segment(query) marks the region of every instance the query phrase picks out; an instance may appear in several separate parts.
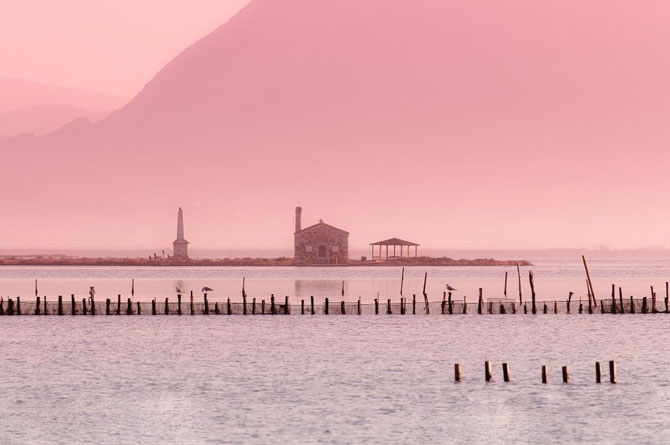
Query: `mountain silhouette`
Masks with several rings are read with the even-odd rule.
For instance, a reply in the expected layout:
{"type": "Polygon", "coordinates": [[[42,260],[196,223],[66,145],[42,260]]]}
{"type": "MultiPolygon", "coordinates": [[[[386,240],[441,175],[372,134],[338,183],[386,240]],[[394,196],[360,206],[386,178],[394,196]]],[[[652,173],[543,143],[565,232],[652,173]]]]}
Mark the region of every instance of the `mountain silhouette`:
{"type": "MultiPolygon", "coordinates": [[[[137,232],[137,226],[152,227],[158,218],[154,208],[172,209],[176,202],[207,206],[210,217],[198,216],[200,227],[211,232],[248,233],[248,244],[269,245],[287,241],[284,217],[289,220],[297,200],[346,227],[360,224],[361,244],[372,241],[378,230],[360,221],[380,221],[380,215],[394,214],[394,226],[404,231],[416,226],[417,219],[426,218],[429,236],[447,243],[442,224],[459,208],[470,224],[496,214],[527,220],[532,210],[510,211],[507,206],[521,206],[529,183],[536,184],[534,198],[550,195],[566,176],[577,179],[563,190],[580,206],[587,205],[579,188],[606,178],[609,173],[593,168],[614,149],[638,146],[640,141],[670,142],[663,116],[668,104],[668,89],[643,88],[639,85],[664,85],[670,66],[636,49],[657,46],[663,23],[632,32],[627,20],[647,21],[647,17],[622,18],[609,11],[581,17],[558,1],[539,9],[532,0],[501,4],[481,1],[461,2],[438,0],[254,0],[235,17],[179,54],[149,81],[135,99],[100,122],[75,121],[45,137],[24,136],[0,142],[0,148],[11,162],[2,181],[13,186],[15,204],[31,201],[36,209],[20,213],[22,219],[71,209],[73,219],[102,222],[98,231],[69,228],[59,221],[53,227],[82,234],[82,244],[101,236],[111,240],[150,239],[153,231],[137,232]],[[610,36],[630,33],[629,50],[623,52],[610,36]]],[[[649,167],[655,165],[656,148],[644,144],[649,167]]],[[[49,233],[37,225],[33,228],[47,237],[49,233]]],[[[623,165],[630,154],[618,154],[623,165]]],[[[565,209],[547,209],[553,216],[565,209]]]]}

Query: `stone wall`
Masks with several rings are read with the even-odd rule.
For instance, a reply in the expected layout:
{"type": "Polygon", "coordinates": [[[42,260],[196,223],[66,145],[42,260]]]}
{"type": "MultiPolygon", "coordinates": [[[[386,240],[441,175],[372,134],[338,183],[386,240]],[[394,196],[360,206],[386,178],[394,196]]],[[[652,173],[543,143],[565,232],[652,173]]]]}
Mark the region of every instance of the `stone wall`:
{"type": "Polygon", "coordinates": [[[297,264],[347,264],[348,260],[348,233],[334,228],[325,224],[318,224],[295,235],[295,253],[294,257],[297,264]]]}

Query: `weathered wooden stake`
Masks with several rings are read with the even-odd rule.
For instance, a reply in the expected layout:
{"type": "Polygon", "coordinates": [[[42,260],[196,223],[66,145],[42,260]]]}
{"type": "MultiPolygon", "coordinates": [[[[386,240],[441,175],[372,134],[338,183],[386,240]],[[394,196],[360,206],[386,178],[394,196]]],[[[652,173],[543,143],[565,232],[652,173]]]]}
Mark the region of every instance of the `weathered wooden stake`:
{"type": "Polygon", "coordinates": [[[615,284],[612,284],[611,289],[612,308],[611,312],[612,314],[616,314],[617,313],[616,302],[615,288],[615,284]]]}
{"type": "Polygon", "coordinates": [[[642,302],[642,308],[641,312],[644,314],[648,313],[647,312],[647,297],[643,297],[642,302]]]}
{"type": "MultiPolygon", "coordinates": [[[[265,313],[265,299],[261,300],[261,314],[264,315],[265,313]]],[[[252,300],[252,314],[256,313],[255,312],[255,305],[252,300]]]]}
{"type": "Polygon", "coordinates": [[[488,382],[490,382],[492,378],[491,365],[490,361],[485,361],[485,380],[488,382]]]}
{"type": "Polygon", "coordinates": [[[465,296],[463,296],[463,314],[467,314],[467,297],[465,296]]]}
{"type": "Polygon", "coordinates": [[[285,296],[284,309],[284,314],[286,315],[290,315],[291,310],[290,312],[289,297],[287,296],[285,296]]]}
{"type": "Polygon", "coordinates": [[[121,296],[119,293],[117,297],[117,302],[116,315],[120,315],[121,313],[121,296]]]}
{"type": "Polygon", "coordinates": [[[346,315],[345,302],[346,301],[341,301],[341,313],[342,315],[346,315]]]}
{"type": "Polygon", "coordinates": [[[58,297],[58,312],[57,312],[59,316],[63,316],[64,315],[63,308],[63,304],[62,297],[60,294],[58,297]]]}
{"type": "Polygon", "coordinates": [[[138,300],[136,303],[137,307],[137,315],[141,315],[141,304],[138,300]]]}
{"type": "Polygon", "coordinates": [[[523,304],[524,314],[527,314],[528,312],[527,308],[527,304],[525,301],[523,304]]]}
{"type": "Polygon", "coordinates": [[[581,314],[583,313],[583,304],[580,298],[579,309],[578,311],[580,315],[581,314]]]}
{"type": "Polygon", "coordinates": [[[413,294],[412,309],[412,314],[416,314],[416,296],[417,295],[413,294]]]}
{"type": "MultiPolygon", "coordinates": [[[[589,292],[593,300],[593,304],[596,308],[597,307],[597,303],[595,293],[593,287],[592,282],[587,264],[586,260],[584,255],[582,255],[583,263],[584,265],[587,278],[588,286],[590,292],[589,292]]],[[[591,313],[593,312],[588,312],[591,313]]]]}
{"type": "Polygon", "coordinates": [[[522,294],[521,278],[520,271],[519,263],[516,264],[516,265],[518,277],[518,283],[519,301],[521,305],[523,303],[522,294]]]}
{"type": "Polygon", "coordinates": [[[182,315],[181,302],[181,294],[179,294],[177,295],[178,299],[178,308],[177,313],[178,315],[182,315]]]}
{"type": "Polygon", "coordinates": [[[567,365],[562,367],[562,373],[563,383],[569,383],[569,368],[567,365]]]}
{"type": "Polygon", "coordinates": [[[301,302],[301,315],[304,315],[304,299],[302,299],[301,302]]]}
{"type": "Polygon", "coordinates": [[[610,383],[614,384],[617,382],[616,371],[616,363],[614,360],[610,360],[612,361],[609,361],[609,369],[610,379],[610,383]]]}
{"type": "Polygon", "coordinates": [[[546,302],[543,302],[543,314],[547,314],[548,307],[547,306],[546,302]]]}
{"type": "Polygon", "coordinates": [[[169,298],[165,298],[164,307],[164,315],[169,315],[169,298]]]}
{"type": "Polygon", "coordinates": [[[71,294],[71,315],[76,315],[76,305],[75,298],[74,294],[71,294]]]}
{"type": "Polygon", "coordinates": [[[504,303],[501,302],[499,308],[499,312],[500,314],[504,314],[506,313],[506,309],[505,308],[504,303]]]}
{"type": "Polygon", "coordinates": [[[156,315],[157,314],[156,303],[156,298],[152,299],[152,315],[156,315]]]}
{"type": "Polygon", "coordinates": [[[16,298],[16,314],[18,315],[22,315],[20,302],[20,298],[18,295],[16,298]]]}
{"type": "Polygon", "coordinates": [[[453,313],[453,307],[452,298],[452,294],[450,291],[448,294],[448,312],[451,316],[453,313]]]}
{"type": "Polygon", "coordinates": [[[127,299],[127,304],[126,315],[130,315],[133,313],[132,308],[132,302],[130,298],[127,299]]]}
{"type": "Polygon", "coordinates": [[[529,279],[531,290],[531,299],[532,297],[531,310],[532,314],[536,314],[536,296],[534,286],[533,275],[532,271],[529,271],[529,279]]]}
{"type": "Polygon", "coordinates": [[[207,293],[204,293],[203,300],[204,298],[204,314],[208,315],[209,313],[209,309],[207,293]]]}
{"type": "Polygon", "coordinates": [[[15,312],[14,303],[14,302],[10,297],[8,300],[8,304],[7,315],[9,316],[13,316],[15,312]]]}
{"type": "MultiPolygon", "coordinates": [[[[90,298],[91,304],[91,315],[94,316],[96,315],[95,302],[95,300],[93,296],[90,298]]],[[[46,301],[46,296],[45,299],[46,301]]]]}
{"type": "Polygon", "coordinates": [[[567,302],[567,312],[569,315],[570,311],[570,306],[571,300],[573,293],[574,292],[569,292],[569,294],[567,302]]]}
{"type": "MultiPolygon", "coordinates": [[[[254,315],[256,314],[256,298],[254,297],[253,296],[252,301],[251,314],[254,315]]],[[[264,299],[263,302],[263,308],[262,312],[264,313],[264,299]]]]}
{"type": "Polygon", "coordinates": [[[482,314],[483,295],[483,290],[484,289],[480,288],[479,289],[478,307],[477,312],[478,314],[482,314]]]}
{"type": "Polygon", "coordinates": [[[656,294],[653,286],[650,286],[651,292],[651,311],[652,313],[656,313],[656,294]]]}
{"type": "Polygon", "coordinates": [[[274,294],[271,294],[271,300],[270,298],[271,306],[271,315],[275,315],[276,313],[275,299],[274,294]]]}
{"type": "Polygon", "coordinates": [[[374,300],[375,310],[375,315],[378,315],[379,311],[378,299],[375,298],[374,300]]]}
{"type": "Polygon", "coordinates": [[[446,300],[446,292],[443,292],[443,299],[441,303],[441,314],[443,315],[445,314],[446,300]]]}
{"type": "Polygon", "coordinates": [[[554,304],[554,314],[557,314],[558,313],[558,309],[557,302],[555,299],[554,304]]]}
{"type": "Polygon", "coordinates": [[[357,309],[358,315],[361,315],[361,297],[359,296],[357,303],[357,309]]]}
{"type": "Polygon", "coordinates": [[[510,380],[509,370],[507,362],[502,364],[503,373],[503,377],[505,382],[509,382],[510,380]]]}
{"type": "Polygon", "coordinates": [[[86,303],[86,299],[84,297],[82,300],[82,313],[83,315],[87,315],[88,312],[86,303]]]}
{"type": "Polygon", "coordinates": [[[218,302],[215,302],[215,305],[214,310],[216,315],[219,315],[220,313],[220,309],[218,305],[218,302]]]}
{"type": "Polygon", "coordinates": [[[189,303],[190,309],[190,315],[194,315],[194,299],[193,292],[191,289],[190,294],[190,305],[189,303]]]}
{"type": "Polygon", "coordinates": [[[630,296],[630,313],[633,314],[635,313],[635,309],[634,300],[633,296],[630,296]]]}
{"type": "Polygon", "coordinates": [[[668,313],[669,311],[670,290],[669,286],[669,282],[665,282],[666,286],[665,307],[665,312],[668,313]]]}
{"type": "Polygon", "coordinates": [[[390,315],[392,314],[391,305],[391,299],[388,299],[387,304],[387,314],[390,315]]]}
{"type": "Polygon", "coordinates": [[[622,314],[624,314],[625,313],[623,299],[622,289],[623,288],[619,287],[619,293],[620,311],[618,311],[622,314]]]}
{"type": "Polygon", "coordinates": [[[311,307],[310,311],[311,315],[315,315],[314,298],[314,296],[310,296],[310,303],[311,307]]]}
{"type": "Polygon", "coordinates": [[[460,382],[462,380],[461,371],[461,365],[458,363],[457,362],[454,366],[454,372],[455,380],[456,382],[460,382]]]}
{"type": "Polygon", "coordinates": [[[324,309],[324,313],[325,315],[329,315],[329,301],[327,297],[325,299],[324,309]]]}
{"type": "Polygon", "coordinates": [[[548,381],[547,376],[547,369],[546,365],[542,365],[542,370],[541,374],[542,382],[543,384],[547,384],[548,381]]]}
{"type": "Polygon", "coordinates": [[[507,297],[507,287],[508,273],[506,270],[505,274],[504,291],[504,297],[507,297]]]}
{"type": "Polygon", "coordinates": [[[601,367],[600,362],[595,362],[595,367],[596,383],[601,383],[601,367]]]}
{"type": "Polygon", "coordinates": [[[40,315],[41,305],[41,300],[39,296],[37,297],[36,298],[35,315],[40,315]]]}
{"type": "Polygon", "coordinates": [[[487,310],[488,314],[493,314],[493,303],[491,300],[489,303],[488,301],[487,310]]]}
{"type": "Polygon", "coordinates": [[[227,299],[227,315],[232,315],[232,307],[231,302],[229,296],[227,299]]]}

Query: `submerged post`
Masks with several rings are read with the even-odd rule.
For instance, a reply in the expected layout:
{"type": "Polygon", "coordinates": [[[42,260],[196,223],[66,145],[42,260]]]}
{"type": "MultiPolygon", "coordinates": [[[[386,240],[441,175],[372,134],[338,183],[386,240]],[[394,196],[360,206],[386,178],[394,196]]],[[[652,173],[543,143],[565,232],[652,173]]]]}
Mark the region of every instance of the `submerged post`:
{"type": "Polygon", "coordinates": [[[534,286],[533,275],[532,271],[529,271],[529,279],[531,290],[531,296],[532,300],[531,309],[532,314],[536,314],[536,296],[534,286]]]}
{"type": "Polygon", "coordinates": [[[301,302],[301,315],[304,315],[304,299],[302,299],[301,302]]]}
{"type": "Polygon", "coordinates": [[[488,382],[490,382],[492,378],[491,365],[490,361],[485,361],[485,380],[488,382]]]}
{"type": "Polygon", "coordinates": [[[314,300],[314,296],[310,296],[311,314],[311,315],[315,315],[314,300]]]}
{"type": "MultiPolygon", "coordinates": [[[[254,315],[256,314],[256,298],[254,297],[253,296],[252,301],[251,314],[254,315]]],[[[263,314],[264,312],[264,303],[263,305],[263,314]]]]}
{"type": "Polygon", "coordinates": [[[229,296],[227,299],[227,315],[232,315],[232,307],[231,302],[229,296]]]}
{"type": "Polygon", "coordinates": [[[274,294],[271,294],[271,300],[270,298],[271,306],[271,315],[275,315],[276,314],[275,299],[274,294]]]}
{"type": "Polygon", "coordinates": [[[503,377],[505,382],[509,382],[510,380],[509,370],[507,362],[502,364],[503,373],[503,377]]]}
{"type": "Polygon", "coordinates": [[[616,375],[616,363],[613,359],[609,363],[610,383],[615,384],[617,380],[616,375]]]}
{"type": "Polygon", "coordinates": [[[357,303],[357,309],[358,315],[361,315],[361,297],[359,296],[357,303]]]}
{"type": "Polygon", "coordinates": [[[390,315],[392,314],[391,305],[391,299],[388,299],[387,304],[387,314],[390,315]]]}
{"type": "Polygon", "coordinates": [[[207,293],[204,293],[204,314],[209,314],[209,309],[207,293]]]}
{"type": "Polygon", "coordinates": [[[563,383],[569,383],[569,368],[567,365],[562,367],[562,373],[563,383]]]}
{"type": "Polygon", "coordinates": [[[453,313],[452,294],[450,291],[448,294],[448,312],[451,316],[453,313]]]}
{"type": "Polygon", "coordinates": [[[190,294],[190,315],[194,315],[194,299],[193,292],[191,289],[190,294]]]}
{"type": "Polygon", "coordinates": [[[36,315],[40,315],[41,304],[41,300],[39,296],[37,296],[36,299],[36,304],[34,314],[36,315]]]}
{"type": "Polygon", "coordinates": [[[601,367],[600,362],[595,362],[595,369],[596,383],[601,383],[601,367]]]}
{"type": "Polygon", "coordinates": [[[156,315],[157,313],[156,304],[156,300],[155,297],[152,301],[152,315],[156,315]]]}
{"type": "Polygon", "coordinates": [[[416,296],[417,295],[413,294],[412,309],[412,314],[416,314],[416,296]]]}
{"type": "Polygon", "coordinates": [[[623,288],[619,287],[619,291],[620,309],[620,313],[623,314],[625,313],[623,299],[622,289],[623,288]]]}
{"type": "Polygon", "coordinates": [[[289,297],[287,296],[285,296],[285,300],[284,304],[285,308],[284,310],[285,310],[284,314],[286,315],[290,315],[290,314],[289,297]]]}
{"type": "Polygon", "coordinates": [[[571,300],[573,293],[574,292],[569,292],[569,294],[567,302],[567,312],[569,315],[570,311],[570,306],[571,300]]]}
{"type": "Polygon", "coordinates": [[[119,293],[117,297],[117,302],[116,315],[120,315],[121,313],[121,296],[119,293]]]}
{"type": "Polygon", "coordinates": [[[164,315],[169,315],[169,298],[165,298],[164,307],[164,315]]]}
{"type": "Polygon", "coordinates": [[[547,369],[546,365],[542,365],[542,370],[541,374],[542,382],[543,384],[547,384],[548,381],[547,376],[547,369]]]}
{"type": "Polygon", "coordinates": [[[58,308],[57,312],[59,316],[63,316],[64,315],[63,310],[63,304],[62,297],[60,294],[58,297],[58,308]]]}
{"type": "Polygon", "coordinates": [[[616,301],[615,288],[615,284],[612,284],[611,289],[612,311],[611,309],[611,313],[613,314],[617,314],[616,301]]]}
{"type": "Polygon", "coordinates": [[[642,308],[641,312],[644,314],[648,313],[647,312],[647,297],[643,297],[642,302],[642,308]]]}
{"type": "Polygon", "coordinates": [[[133,313],[132,310],[132,303],[131,298],[128,298],[127,301],[126,315],[130,315],[133,313]]]}
{"type": "Polygon", "coordinates": [[[137,315],[141,315],[141,304],[138,300],[136,303],[137,309],[137,315]]]}
{"type": "Polygon", "coordinates": [[[71,294],[71,315],[76,315],[76,305],[75,298],[74,294],[71,294]]]}
{"type": "Polygon", "coordinates": [[[247,315],[247,307],[246,298],[247,300],[246,293],[244,292],[242,293],[243,305],[243,312],[242,310],[243,315],[247,315]]]}
{"type": "Polygon", "coordinates": [[[478,314],[482,314],[483,295],[483,289],[481,288],[479,288],[479,295],[478,304],[478,308],[477,310],[478,314]]]}
{"type": "Polygon", "coordinates": [[[635,313],[635,309],[634,300],[633,296],[630,296],[630,313],[633,314],[635,313]]]}
{"type": "Polygon", "coordinates": [[[378,315],[379,311],[378,299],[376,298],[374,299],[375,311],[375,315],[378,315]]]}
{"type": "Polygon", "coordinates": [[[460,382],[462,378],[461,375],[461,365],[458,363],[457,362],[454,366],[454,370],[455,380],[456,382],[460,382]]]}
{"type": "Polygon", "coordinates": [[[177,313],[178,315],[182,315],[181,302],[181,294],[179,294],[177,295],[178,301],[178,306],[177,313]]]}
{"type": "Polygon", "coordinates": [[[329,315],[329,301],[327,297],[325,298],[324,309],[324,313],[325,315],[329,315]]]}
{"type": "Polygon", "coordinates": [[[341,302],[341,315],[346,315],[345,302],[343,299],[341,302]]]}

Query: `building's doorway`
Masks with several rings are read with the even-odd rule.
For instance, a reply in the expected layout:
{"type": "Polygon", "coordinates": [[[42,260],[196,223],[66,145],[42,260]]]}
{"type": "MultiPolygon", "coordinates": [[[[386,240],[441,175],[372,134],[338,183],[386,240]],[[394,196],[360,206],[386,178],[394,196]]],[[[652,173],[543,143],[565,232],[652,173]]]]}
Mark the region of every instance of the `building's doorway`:
{"type": "Polygon", "coordinates": [[[322,245],[318,247],[318,257],[321,258],[326,258],[327,254],[327,251],[326,246],[322,245]]]}

